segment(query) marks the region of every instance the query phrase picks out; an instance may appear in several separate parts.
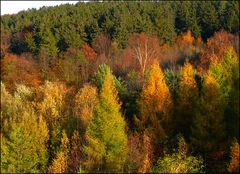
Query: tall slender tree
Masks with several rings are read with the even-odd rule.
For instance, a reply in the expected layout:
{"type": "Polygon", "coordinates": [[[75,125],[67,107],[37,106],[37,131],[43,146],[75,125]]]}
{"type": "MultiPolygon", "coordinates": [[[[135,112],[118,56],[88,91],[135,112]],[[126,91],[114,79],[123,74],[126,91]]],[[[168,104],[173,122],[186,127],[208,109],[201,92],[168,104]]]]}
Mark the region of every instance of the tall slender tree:
{"type": "Polygon", "coordinates": [[[84,149],[88,157],[87,162],[87,166],[88,170],[92,171],[93,170],[98,171],[119,172],[123,171],[123,165],[125,161],[126,155],[126,148],[127,138],[125,132],[125,122],[123,117],[120,111],[120,105],[116,88],[115,89],[113,74],[107,73],[104,80],[100,93],[99,98],[99,103],[94,111],[92,119],[87,129],[86,135],[86,139],[87,143],[84,149]]]}

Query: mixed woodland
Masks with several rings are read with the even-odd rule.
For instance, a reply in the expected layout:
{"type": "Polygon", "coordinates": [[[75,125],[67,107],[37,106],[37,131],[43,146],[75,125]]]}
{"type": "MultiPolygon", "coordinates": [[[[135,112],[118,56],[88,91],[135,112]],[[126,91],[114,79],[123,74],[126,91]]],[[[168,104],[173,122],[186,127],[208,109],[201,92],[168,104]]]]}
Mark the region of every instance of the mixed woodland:
{"type": "Polygon", "coordinates": [[[239,1],[192,1],[106,2],[79,2],[74,5],[67,4],[53,7],[43,7],[38,10],[30,9],[14,14],[1,16],[1,169],[1,173],[117,173],[214,173],[239,172],[239,68],[239,1]]]}

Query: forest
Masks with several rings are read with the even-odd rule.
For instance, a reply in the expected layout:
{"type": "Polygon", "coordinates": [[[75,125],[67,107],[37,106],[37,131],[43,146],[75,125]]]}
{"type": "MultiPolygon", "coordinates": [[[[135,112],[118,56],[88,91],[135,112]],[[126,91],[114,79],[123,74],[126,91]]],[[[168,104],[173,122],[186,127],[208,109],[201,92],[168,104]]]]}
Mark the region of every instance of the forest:
{"type": "Polygon", "coordinates": [[[239,155],[239,49],[239,1],[135,1],[103,2],[79,2],[74,5],[69,4],[22,11],[16,14],[1,16],[1,165],[1,173],[227,173],[238,173],[240,166],[239,155]]]}

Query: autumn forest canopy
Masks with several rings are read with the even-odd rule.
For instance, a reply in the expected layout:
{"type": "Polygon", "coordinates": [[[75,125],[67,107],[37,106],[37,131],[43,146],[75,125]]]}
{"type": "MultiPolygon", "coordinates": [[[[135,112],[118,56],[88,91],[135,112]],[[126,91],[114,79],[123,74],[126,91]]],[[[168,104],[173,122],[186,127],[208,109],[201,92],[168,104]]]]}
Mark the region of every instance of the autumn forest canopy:
{"type": "Polygon", "coordinates": [[[239,1],[153,1],[151,2],[79,2],[74,5],[67,4],[53,7],[43,7],[38,10],[30,9],[11,15],[1,15],[1,169],[1,173],[128,173],[214,173],[239,172],[239,68],[239,1]]]}

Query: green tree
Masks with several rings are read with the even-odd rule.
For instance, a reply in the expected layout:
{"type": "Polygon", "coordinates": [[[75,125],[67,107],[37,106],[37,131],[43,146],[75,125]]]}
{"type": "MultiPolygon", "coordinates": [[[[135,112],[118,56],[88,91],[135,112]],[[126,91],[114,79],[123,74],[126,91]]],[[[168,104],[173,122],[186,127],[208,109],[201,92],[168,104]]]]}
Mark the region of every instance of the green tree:
{"type": "Polygon", "coordinates": [[[165,154],[165,156],[157,161],[157,164],[155,168],[154,167],[154,172],[159,173],[200,173],[204,172],[204,166],[202,158],[195,157],[193,156],[187,155],[188,149],[187,145],[185,141],[181,136],[179,139],[179,144],[178,151],[170,155],[171,154],[165,154]]]}
{"type": "MultiPolygon", "coordinates": [[[[112,73],[112,72],[109,66],[105,64],[101,64],[100,66],[99,64],[98,70],[95,74],[92,80],[95,85],[96,85],[100,90],[102,86],[105,78],[108,73],[112,73]]],[[[122,81],[120,77],[118,78],[116,78],[113,74],[114,83],[118,92],[120,96],[120,97],[125,94],[126,94],[127,90],[126,92],[126,86],[124,82],[122,81]]]]}
{"type": "Polygon", "coordinates": [[[226,140],[226,127],[224,117],[224,112],[223,97],[220,91],[218,83],[216,81],[211,75],[207,74],[204,79],[202,92],[202,96],[199,100],[199,107],[198,105],[199,111],[196,115],[193,122],[191,140],[193,146],[198,152],[202,152],[206,154],[206,155],[218,150],[221,146],[226,140]]]}
{"type": "Polygon", "coordinates": [[[209,37],[213,35],[216,30],[219,29],[219,21],[220,23],[218,16],[215,6],[212,4],[215,2],[207,1],[202,1],[204,2],[199,2],[199,4],[198,9],[199,7],[198,13],[199,19],[199,23],[201,27],[201,35],[204,40],[205,40],[209,37]]]}
{"type": "Polygon", "coordinates": [[[227,49],[224,55],[222,60],[219,62],[213,62],[210,67],[209,69],[209,73],[214,77],[219,85],[220,91],[223,95],[224,99],[222,103],[225,109],[225,117],[227,125],[227,131],[229,136],[234,137],[239,137],[239,120],[240,116],[239,111],[239,62],[236,53],[235,53],[233,48],[228,48],[230,49],[227,49]]]}
{"type": "Polygon", "coordinates": [[[86,139],[87,143],[84,150],[88,157],[86,165],[89,170],[115,172],[119,172],[123,171],[123,165],[125,161],[126,155],[126,148],[127,138],[124,130],[125,128],[125,122],[120,112],[120,105],[116,88],[115,89],[113,75],[108,72],[105,77],[100,93],[99,98],[99,103],[94,111],[92,119],[86,133],[86,139]]]}
{"type": "Polygon", "coordinates": [[[17,114],[22,116],[19,118],[16,117],[10,118],[4,122],[3,129],[1,147],[1,171],[4,173],[14,173],[37,172],[45,172],[48,159],[47,146],[47,142],[49,137],[48,134],[48,129],[46,123],[40,115],[39,119],[33,112],[28,113],[27,111],[22,113],[20,112],[17,114]]]}
{"type": "Polygon", "coordinates": [[[53,34],[50,29],[51,28],[46,28],[44,29],[43,29],[41,37],[40,50],[42,50],[42,51],[47,53],[50,56],[56,56],[58,52],[57,43],[55,38],[53,34]]]}

